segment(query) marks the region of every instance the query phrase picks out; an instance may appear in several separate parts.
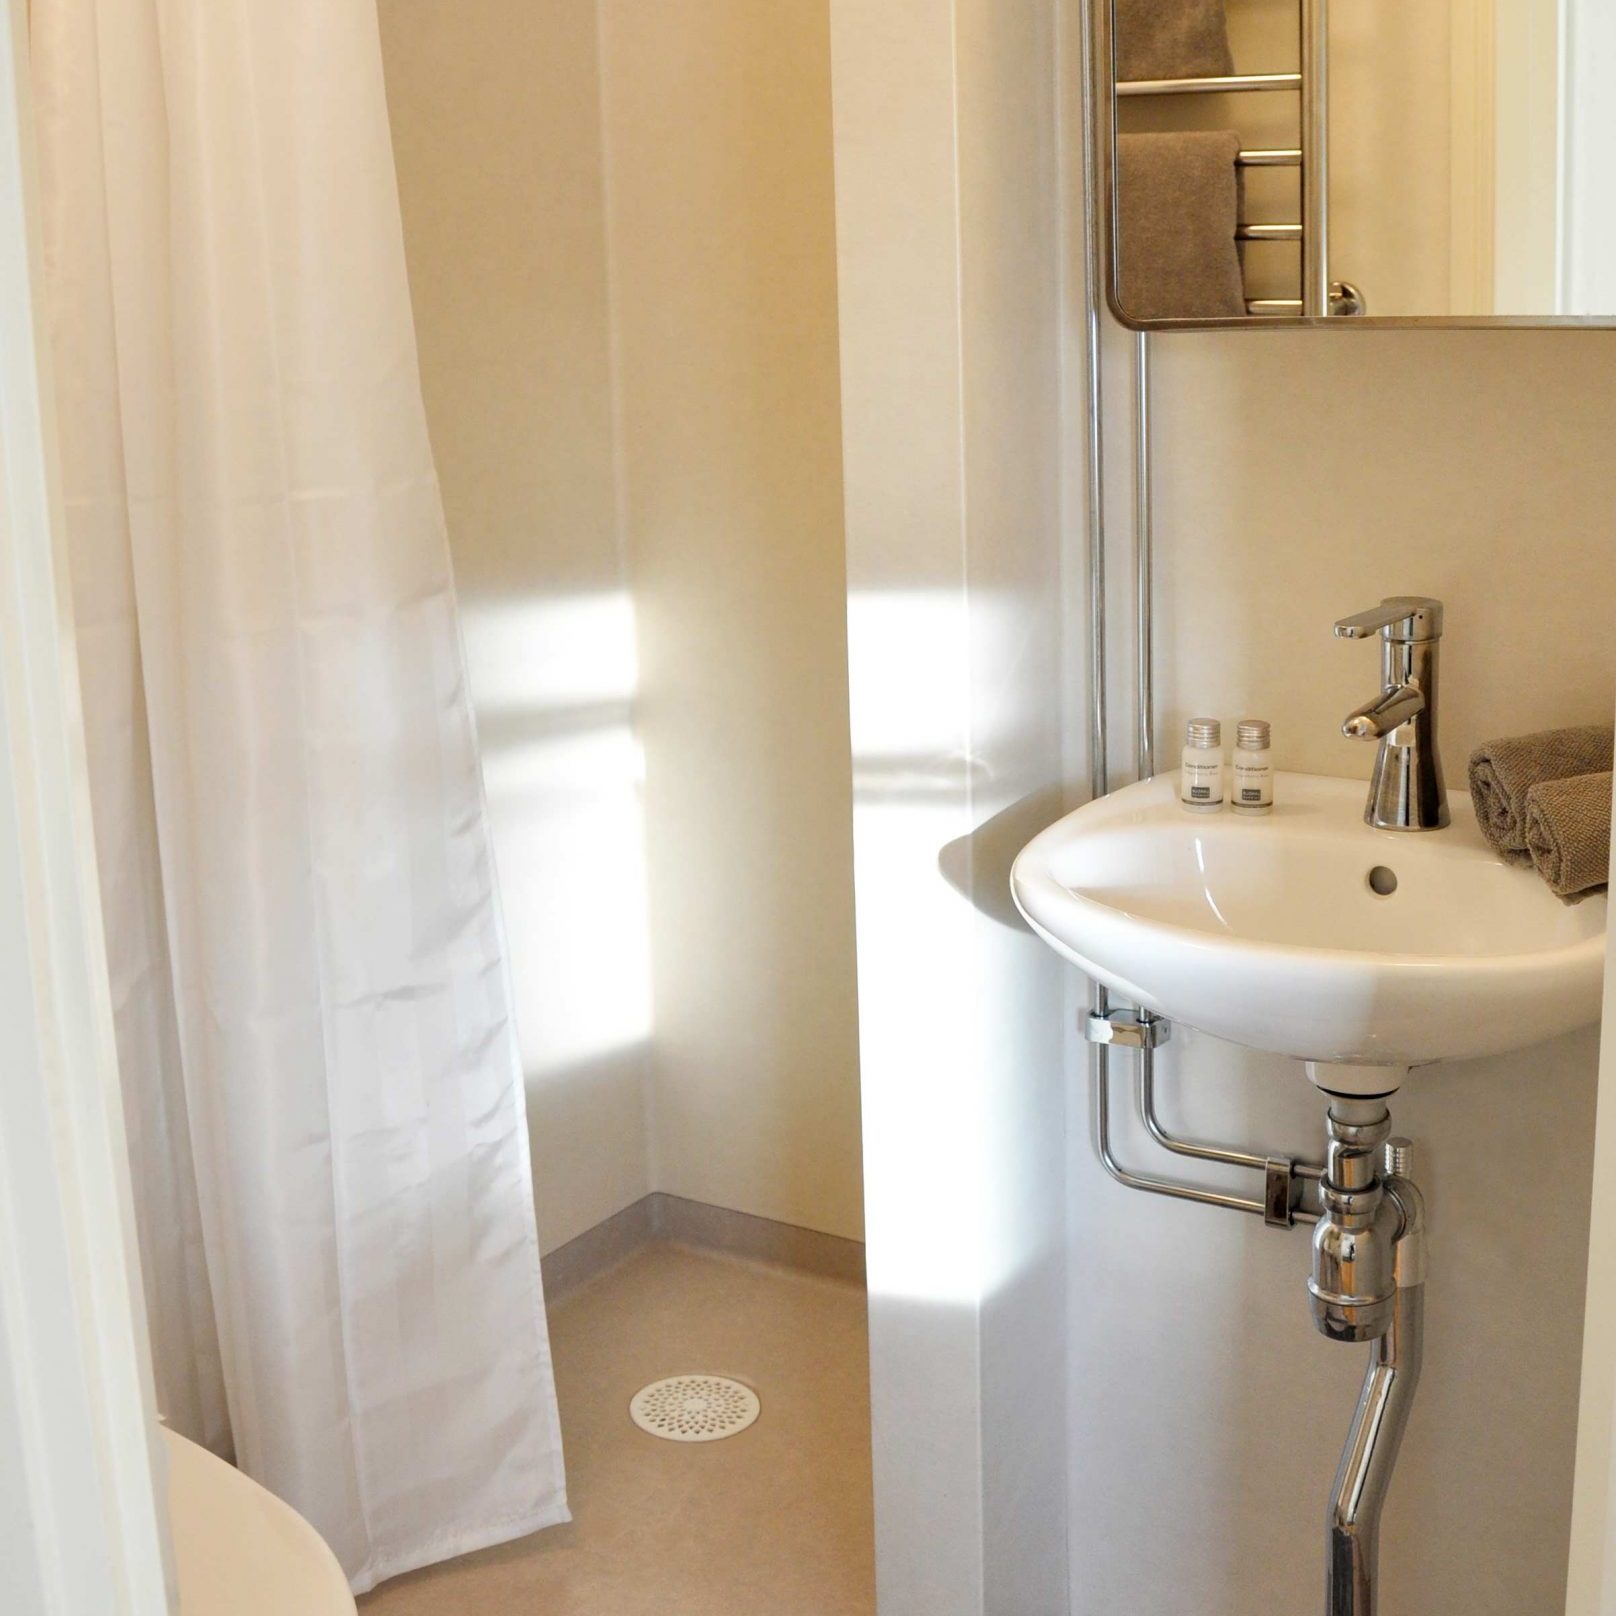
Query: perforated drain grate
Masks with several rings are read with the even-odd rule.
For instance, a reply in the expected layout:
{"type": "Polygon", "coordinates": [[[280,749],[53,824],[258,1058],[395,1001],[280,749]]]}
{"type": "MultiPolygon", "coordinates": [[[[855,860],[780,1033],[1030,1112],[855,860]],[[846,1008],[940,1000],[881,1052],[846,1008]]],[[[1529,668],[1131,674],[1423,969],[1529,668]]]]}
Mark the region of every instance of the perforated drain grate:
{"type": "Polygon", "coordinates": [[[630,1414],[635,1424],[653,1436],[679,1442],[706,1442],[730,1437],[750,1427],[761,1414],[759,1397],[743,1383],[723,1377],[697,1374],[672,1377],[644,1386],[630,1401],[630,1414]]]}

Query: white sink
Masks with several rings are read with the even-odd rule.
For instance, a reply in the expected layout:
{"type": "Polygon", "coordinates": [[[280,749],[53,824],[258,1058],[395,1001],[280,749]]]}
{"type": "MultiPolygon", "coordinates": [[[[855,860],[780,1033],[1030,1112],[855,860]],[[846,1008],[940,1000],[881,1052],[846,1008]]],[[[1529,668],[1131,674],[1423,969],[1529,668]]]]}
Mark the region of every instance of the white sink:
{"type": "MultiPolygon", "coordinates": [[[[1305,1060],[1387,1070],[1514,1050],[1599,1019],[1607,903],[1603,895],[1567,907],[1530,870],[1508,866],[1483,842],[1467,796],[1452,796],[1452,827],[1432,832],[1384,831],[1363,824],[1363,783],[1281,773],[1272,815],[1196,814],[1179,807],[1176,774],[1125,788],[1069,815],[1034,838],[1014,863],[1012,886],[1020,911],[1047,942],[1123,999],[1225,1040],[1305,1060]]],[[[1397,1086],[1366,1073],[1362,1090],[1397,1086]]]]}

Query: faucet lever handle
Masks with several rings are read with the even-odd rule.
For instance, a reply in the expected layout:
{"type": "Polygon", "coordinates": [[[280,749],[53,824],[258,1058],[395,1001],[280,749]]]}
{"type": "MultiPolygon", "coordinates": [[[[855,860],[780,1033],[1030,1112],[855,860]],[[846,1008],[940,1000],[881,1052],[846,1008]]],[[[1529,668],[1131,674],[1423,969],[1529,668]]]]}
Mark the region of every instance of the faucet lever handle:
{"type": "Polygon", "coordinates": [[[1378,632],[1394,641],[1429,641],[1441,638],[1443,625],[1443,606],[1441,601],[1426,597],[1386,597],[1379,606],[1337,621],[1334,626],[1335,636],[1348,639],[1364,639],[1378,632]]]}

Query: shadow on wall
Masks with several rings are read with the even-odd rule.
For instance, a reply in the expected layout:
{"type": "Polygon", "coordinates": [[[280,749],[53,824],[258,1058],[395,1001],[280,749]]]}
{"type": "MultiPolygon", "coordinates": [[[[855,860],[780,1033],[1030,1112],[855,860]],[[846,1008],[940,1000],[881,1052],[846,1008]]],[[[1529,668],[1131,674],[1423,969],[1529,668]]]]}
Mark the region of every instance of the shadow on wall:
{"type": "Polygon", "coordinates": [[[651,1053],[648,1040],[607,1049],[591,1057],[524,1070],[530,1156],[534,1164],[536,1210],[541,1249],[547,1255],[641,1199],[651,1188],[645,1133],[645,1082],[651,1053]]]}
{"type": "Polygon", "coordinates": [[[1066,809],[1061,791],[1052,787],[1024,797],[983,822],[976,830],[945,845],[938,855],[938,867],[948,884],[987,918],[1012,929],[1030,934],[1031,930],[1015,905],[1010,888],[1010,873],[1018,853],[1034,836],[1061,817],[1066,809]]]}

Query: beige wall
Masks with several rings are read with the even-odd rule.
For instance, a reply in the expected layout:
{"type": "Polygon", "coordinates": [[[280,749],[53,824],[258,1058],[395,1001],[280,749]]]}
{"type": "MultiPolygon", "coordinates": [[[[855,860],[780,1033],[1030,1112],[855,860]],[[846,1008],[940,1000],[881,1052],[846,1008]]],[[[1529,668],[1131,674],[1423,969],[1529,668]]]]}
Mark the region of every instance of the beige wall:
{"type": "Polygon", "coordinates": [[[543,1242],[548,1250],[653,1188],[853,1237],[861,1233],[827,27],[823,6],[495,0],[381,0],[384,42],[427,401],[462,597],[527,1064],[543,1242]]]}
{"type": "Polygon", "coordinates": [[[1164,731],[1201,706],[1224,714],[1254,703],[1270,710],[1279,766],[1367,778],[1374,748],[1341,737],[1338,720],[1376,688],[1375,650],[1331,639],[1333,618],[1398,593],[1436,594],[1449,605],[1443,655],[1443,749],[1454,783],[1462,784],[1464,759],[1481,739],[1552,723],[1606,721],[1616,683],[1616,641],[1605,626],[1616,583],[1616,333],[1411,333],[1329,332],[1181,336],[1156,340],[1161,699],[1164,731]]]}
{"type": "MultiPolygon", "coordinates": [[[[1616,570],[1616,333],[1328,333],[1169,336],[1155,340],[1160,688],[1165,763],[1191,710],[1271,717],[1280,767],[1367,778],[1373,749],[1339,737],[1340,718],[1376,688],[1376,650],[1332,639],[1331,620],[1394,593],[1431,593],[1447,601],[1442,744],[1452,784],[1462,786],[1467,752],[1483,738],[1557,723],[1608,721],[1616,679],[1616,643],[1608,629],[1616,570]]],[[[1086,1616],[1125,1607],[1148,1616],[1193,1604],[1205,1616],[1290,1608],[1317,1586],[1322,1509],[1363,1360],[1315,1335],[1305,1306],[1306,1236],[1156,1201],[1110,1185],[1084,1151],[1078,1186],[1080,1325],[1074,1348],[1074,1609],[1086,1616]]],[[[1574,1446],[1598,1040],[1592,1030],[1516,1055],[1418,1073],[1392,1106],[1397,1128],[1415,1138],[1433,1228],[1426,1372],[1387,1515],[1383,1548],[1388,1616],[1498,1616],[1562,1608],[1574,1446]]],[[[1319,1103],[1293,1064],[1249,1054],[1181,1030],[1164,1054],[1165,1111],[1186,1134],[1318,1154],[1319,1103]]],[[[1160,1166],[1147,1140],[1125,1134],[1121,1155],[1133,1166],[1160,1166]]]]}
{"type": "Polygon", "coordinates": [[[619,370],[624,503],[639,623],[655,1009],[653,1138],[659,1188],[842,1235],[861,1235],[834,225],[826,7],[797,0],[603,0],[602,15],[614,316],[619,370]]]}

